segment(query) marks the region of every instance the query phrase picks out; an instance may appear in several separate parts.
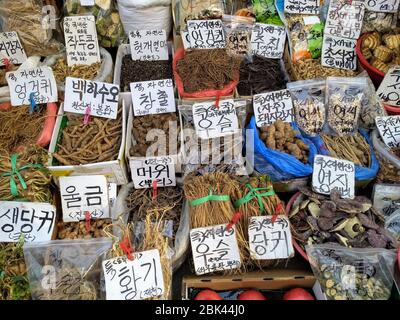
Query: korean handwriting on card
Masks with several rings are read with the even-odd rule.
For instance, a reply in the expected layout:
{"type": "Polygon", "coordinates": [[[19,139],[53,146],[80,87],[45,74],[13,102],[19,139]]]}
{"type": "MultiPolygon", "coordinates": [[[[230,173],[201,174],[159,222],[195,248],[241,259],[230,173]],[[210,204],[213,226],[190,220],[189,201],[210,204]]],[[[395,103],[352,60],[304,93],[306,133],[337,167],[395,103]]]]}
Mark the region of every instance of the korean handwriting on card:
{"type": "Polygon", "coordinates": [[[251,46],[253,54],[267,58],[279,59],[282,58],[285,42],[286,36],[286,32],[284,27],[260,23],[256,23],[253,28],[251,39],[251,46]]]}
{"type": "Polygon", "coordinates": [[[400,116],[387,116],[385,117],[376,117],[376,124],[381,137],[386,145],[390,148],[396,148],[400,147],[400,116]]]}
{"type": "Polygon", "coordinates": [[[288,258],[294,255],[294,251],[293,247],[289,221],[284,215],[279,215],[273,223],[273,216],[263,216],[251,217],[248,231],[249,237],[249,245],[252,258],[256,260],[275,259],[283,259],[288,258]]]}
{"type": "Polygon", "coordinates": [[[277,91],[271,92],[254,95],[253,100],[253,104],[256,121],[258,127],[269,125],[275,122],[279,119],[286,122],[294,122],[294,115],[292,99],[289,90],[281,90],[277,91]]]}
{"type": "Polygon", "coordinates": [[[196,274],[199,275],[218,271],[235,269],[240,267],[241,263],[239,251],[236,236],[236,227],[234,226],[227,230],[226,224],[194,229],[190,230],[190,236],[192,251],[196,274]]]}
{"type": "Polygon", "coordinates": [[[310,14],[318,14],[319,10],[320,1],[318,0],[285,0],[284,3],[284,11],[289,13],[310,14]]]}
{"type": "Polygon", "coordinates": [[[6,58],[10,64],[11,63],[15,65],[23,63],[27,58],[24,48],[22,46],[17,33],[15,32],[4,32],[0,34],[0,66],[6,65],[6,58]]]}
{"type": "Polygon", "coordinates": [[[56,210],[53,205],[46,203],[17,202],[13,201],[0,201],[0,242],[18,242],[22,237],[26,242],[41,241],[46,241],[51,240],[56,216],[56,210]]]}
{"type": "Polygon", "coordinates": [[[315,192],[329,195],[333,189],[337,189],[343,198],[354,198],[355,174],[355,168],[354,163],[349,161],[321,155],[317,155],[314,160],[314,168],[312,178],[312,185],[315,192]]]}
{"type": "Polygon", "coordinates": [[[164,60],[169,60],[168,51],[167,38],[165,30],[134,30],[129,33],[129,39],[131,51],[132,60],[143,60],[147,61],[164,60]]]}
{"type": "Polygon", "coordinates": [[[400,106],[400,66],[397,66],[390,69],[385,76],[377,91],[378,97],[385,103],[394,106],[400,106]]]}
{"type": "Polygon", "coordinates": [[[389,12],[393,13],[398,11],[400,0],[366,0],[365,3],[366,8],[368,11],[381,12],[389,12]]]}
{"type": "Polygon", "coordinates": [[[323,66],[341,69],[350,70],[356,70],[357,66],[357,58],[355,49],[357,41],[354,39],[349,39],[331,36],[326,35],[323,42],[321,62],[323,66]]]}
{"type": "Polygon", "coordinates": [[[208,49],[225,48],[226,44],[225,39],[225,34],[224,34],[222,21],[218,19],[213,20],[190,20],[187,22],[191,48],[204,49],[208,49]]]}

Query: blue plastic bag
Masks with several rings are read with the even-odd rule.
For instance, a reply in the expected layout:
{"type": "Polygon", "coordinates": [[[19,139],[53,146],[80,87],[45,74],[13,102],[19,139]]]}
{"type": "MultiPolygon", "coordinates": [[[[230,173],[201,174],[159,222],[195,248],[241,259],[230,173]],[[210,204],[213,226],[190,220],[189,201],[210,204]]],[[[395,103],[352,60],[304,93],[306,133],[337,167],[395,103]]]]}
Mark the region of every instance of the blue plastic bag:
{"type": "MultiPolygon", "coordinates": [[[[247,152],[252,152],[254,155],[254,166],[255,170],[263,174],[269,175],[273,181],[284,181],[301,177],[306,177],[312,174],[313,168],[312,166],[317,150],[311,141],[300,135],[295,136],[300,139],[308,145],[309,145],[309,157],[307,165],[303,163],[291,155],[283,152],[273,150],[267,147],[259,137],[259,134],[256,125],[255,117],[253,116],[247,129],[252,129],[252,133],[254,141],[254,151],[252,145],[247,145],[247,152]]],[[[293,129],[298,130],[296,123],[290,123],[293,129]]]]}

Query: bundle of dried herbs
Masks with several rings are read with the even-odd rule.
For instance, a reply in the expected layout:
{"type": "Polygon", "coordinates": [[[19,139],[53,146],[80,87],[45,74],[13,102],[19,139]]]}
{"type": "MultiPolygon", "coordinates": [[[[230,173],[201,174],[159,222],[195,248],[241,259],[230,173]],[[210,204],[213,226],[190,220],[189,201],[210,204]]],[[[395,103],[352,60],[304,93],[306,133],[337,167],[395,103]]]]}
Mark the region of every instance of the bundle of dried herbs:
{"type": "Polygon", "coordinates": [[[77,64],[72,66],[68,66],[65,58],[59,58],[56,62],[52,67],[55,79],[59,82],[63,83],[67,77],[72,77],[84,79],[89,80],[93,80],[97,75],[99,71],[101,66],[101,61],[90,65],[79,65],[77,64]]]}
{"type": "Polygon", "coordinates": [[[71,222],[63,222],[61,221],[57,223],[57,238],[62,240],[63,239],[87,239],[104,237],[105,235],[103,230],[106,226],[111,224],[111,219],[94,219],[90,221],[90,226],[88,231],[87,226],[87,221],[71,222]]]}
{"type": "Polygon", "coordinates": [[[293,64],[293,75],[294,80],[303,80],[319,78],[325,78],[329,76],[333,76],[352,77],[356,75],[356,72],[351,70],[346,70],[326,67],[321,65],[320,59],[306,59],[304,60],[299,60],[297,63],[293,64]]]}

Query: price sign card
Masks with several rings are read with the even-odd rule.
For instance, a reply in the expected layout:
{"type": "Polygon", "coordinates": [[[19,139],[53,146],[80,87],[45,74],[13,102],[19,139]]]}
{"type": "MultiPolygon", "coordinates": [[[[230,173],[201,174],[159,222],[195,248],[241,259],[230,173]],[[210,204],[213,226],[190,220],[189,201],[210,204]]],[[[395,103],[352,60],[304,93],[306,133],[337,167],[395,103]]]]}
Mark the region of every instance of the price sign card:
{"type": "Polygon", "coordinates": [[[394,13],[398,11],[400,0],[366,0],[365,2],[366,10],[376,12],[383,12],[394,13]]]}
{"type": "Polygon", "coordinates": [[[299,14],[318,14],[319,12],[320,0],[284,0],[284,11],[288,13],[299,14]]]}
{"type": "Polygon", "coordinates": [[[138,252],[133,254],[133,261],[124,256],[103,261],[102,263],[105,280],[106,292],[106,300],[141,300],[158,297],[164,295],[164,281],[160,259],[159,249],[147,250],[149,251],[138,252]]]}
{"type": "Polygon", "coordinates": [[[52,205],[48,203],[19,202],[15,201],[0,201],[0,242],[18,242],[23,237],[26,242],[32,242],[47,241],[51,240],[56,218],[56,208],[52,205]]]}
{"type": "Polygon", "coordinates": [[[60,177],[60,191],[62,204],[63,218],[63,222],[74,222],[82,220],[85,220],[87,211],[90,215],[90,219],[110,218],[109,205],[108,186],[106,177],[101,175],[89,175],[87,176],[72,176],[60,177]]]}
{"type": "Polygon", "coordinates": [[[337,189],[340,193],[342,198],[354,198],[355,180],[355,168],[354,163],[349,161],[321,155],[316,155],[314,159],[314,165],[312,179],[312,186],[315,192],[328,195],[330,194],[332,190],[337,189]]]}
{"type": "Polygon", "coordinates": [[[90,107],[90,115],[106,118],[116,119],[118,114],[118,101],[120,89],[118,85],[76,78],[68,77],[66,79],[65,92],[64,111],[81,114],[85,114],[87,109],[90,107]]]}
{"type": "Polygon", "coordinates": [[[16,32],[2,32],[0,35],[0,66],[4,66],[6,59],[11,63],[15,65],[22,64],[27,58],[25,51],[22,45],[16,32]]]}
{"type": "Polygon", "coordinates": [[[198,228],[190,230],[190,236],[192,252],[196,275],[200,275],[219,271],[236,269],[240,267],[241,263],[239,250],[236,237],[236,229],[234,225],[227,231],[227,225],[221,224],[202,228],[198,228]]]}
{"type": "Polygon", "coordinates": [[[202,49],[209,49],[224,48],[226,47],[226,43],[222,20],[218,19],[211,20],[189,20],[187,23],[190,42],[191,48],[202,49]]]}
{"type": "Polygon", "coordinates": [[[385,144],[390,148],[396,148],[400,147],[400,116],[387,116],[383,117],[375,117],[377,127],[381,137],[385,144]]]}
{"type": "Polygon", "coordinates": [[[130,83],[131,94],[132,98],[133,108],[135,116],[142,116],[152,114],[156,114],[176,112],[176,108],[175,101],[173,83],[172,79],[165,79],[163,80],[156,80],[130,83]]]}
{"type": "Polygon", "coordinates": [[[191,48],[191,45],[189,32],[181,30],[181,37],[183,46],[185,50],[191,48]]]}
{"type": "Polygon", "coordinates": [[[289,221],[287,217],[283,215],[279,215],[273,223],[273,216],[256,216],[250,217],[249,230],[248,228],[250,252],[252,259],[258,260],[262,260],[285,259],[294,256],[294,250],[292,242],[292,238],[289,221]]]}
{"type": "Polygon", "coordinates": [[[166,30],[134,30],[129,33],[129,39],[131,51],[132,60],[142,60],[146,61],[165,60],[169,60],[168,48],[167,41],[166,30]]]}
{"type": "Polygon", "coordinates": [[[83,6],[94,6],[95,4],[95,0],[80,0],[80,5],[83,6]]]}
{"type": "Polygon", "coordinates": [[[13,106],[27,105],[31,104],[31,99],[33,99],[36,104],[42,104],[50,102],[58,102],[58,95],[56,82],[51,67],[43,66],[25,70],[8,72],[6,75],[7,82],[10,90],[11,104],[13,106]]]}
{"type": "Polygon", "coordinates": [[[353,39],[349,39],[338,37],[326,35],[324,38],[323,42],[321,59],[321,63],[323,66],[340,69],[349,70],[356,70],[357,66],[357,62],[356,49],[357,40],[353,39]]]}
{"type": "Polygon", "coordinates": [[[294,122],[294,116],[293,105],[291,95],[288,90],[279,90],[281,91],[276,91],[254,95],[253,100],[253,105],[254,111],[257,127],[261,127],[269,125],[279,120],[287,122],[294,122]]]}
{"type": "Polygon", "coordinates": [[[261,57],[277,59],[281,59],[284,51],[284,47],[286,38],[286,32],[284,27],[260,23],[256,23],[253,28],[251,38],[251,45],[252,53],[261,57]]]}
{"type": "Polygon", "coordinates": [[[134,183],[134,187],[137,189],[152,188],[155,180],[157,183],[157,187],[161,187],[176,186],[175,166],[174,162],[172,158],[167,156],[163,156],[159,157],[149,157],[142,160],[131,160],[130,165],[132,172],[132,179],[134,183]]]}
{"type": "Polygon", "coordinates": [[[86,16],[69,16],[64,18],[63,26],[64,28],[64,35],[66,44],[67,62],[68,66],[77,65],[90,65],[101,61],[95,21],[95,17],[91,15],[86,16]]]}
{"type": "Polygon", "coordinates": [[[328,35],[339,37],[354,39],[358,39],[360,35],[362,26],[365,9],[364,2],[355,0],[331,0],[328,11],[324,32],[325,36],[328,35]]]}
{"type": "Polygon", "coordinates": [[[400,106],[400,66],[397,66],[390,69],[386,74],[376,93],[381,100],[386,104],[394,106],[400,106]]]}
{"type": "Polygon", "coordinates": [[[196,132],[201,139],[207,139],[225,136],[236,133],[238,130],[238,119],[235,106],[235,102],[233,99],[221,100],[218,107],[215,102],[211,102],[197,103],[193,104],[193,119],[196,132]]]}

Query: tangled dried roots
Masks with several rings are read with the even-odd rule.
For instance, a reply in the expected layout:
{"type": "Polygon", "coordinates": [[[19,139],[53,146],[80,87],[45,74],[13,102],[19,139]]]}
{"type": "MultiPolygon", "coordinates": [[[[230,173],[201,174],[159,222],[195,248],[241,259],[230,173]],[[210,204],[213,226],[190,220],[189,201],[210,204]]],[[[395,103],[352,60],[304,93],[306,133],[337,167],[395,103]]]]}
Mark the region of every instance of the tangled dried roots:
{"type": "Polygon", "coordinates": [[[79,78],[87,80],[93,80],[97,75],[101,67],[101,61],[90,65],[78,65],[68,66],[65,58],[59,58],[56,62],[52,67],[55,79],[57,80],[57,82],[63,83],[67,77],[72,77],[79,78]]]}

